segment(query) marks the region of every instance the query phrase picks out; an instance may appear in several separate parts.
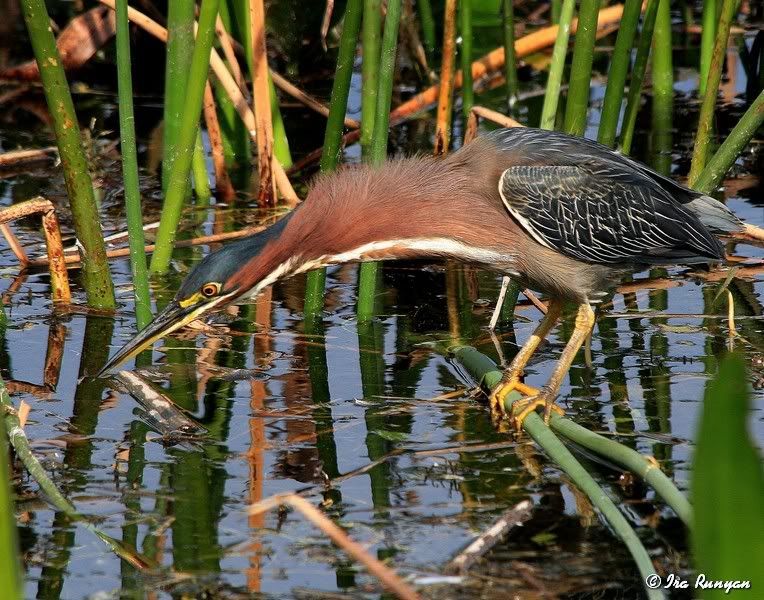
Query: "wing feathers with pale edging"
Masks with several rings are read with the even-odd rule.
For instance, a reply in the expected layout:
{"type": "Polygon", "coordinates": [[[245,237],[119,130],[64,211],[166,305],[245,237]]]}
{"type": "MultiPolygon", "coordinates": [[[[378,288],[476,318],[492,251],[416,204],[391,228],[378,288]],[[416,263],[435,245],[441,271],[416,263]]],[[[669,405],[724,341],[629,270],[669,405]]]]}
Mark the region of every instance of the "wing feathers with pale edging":
{"type": "Polygon", "coordinates": [[[588,262],[604,264],[633,263],[646,264],[707,262],[722,259],[723,251],[721,245],[698,219],[652,180],[642,174],[616,165],[580,164],[575,166],[516,166],[505,170],[499,180],[499,191],[506,208],[525,230],[539,243],[570,257],[588,262]]]}

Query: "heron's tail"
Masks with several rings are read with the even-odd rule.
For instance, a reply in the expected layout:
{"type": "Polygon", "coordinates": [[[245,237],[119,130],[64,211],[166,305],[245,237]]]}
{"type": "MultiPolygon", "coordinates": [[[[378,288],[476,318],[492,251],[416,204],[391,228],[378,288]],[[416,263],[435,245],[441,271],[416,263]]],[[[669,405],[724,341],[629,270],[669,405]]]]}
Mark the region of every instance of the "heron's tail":
{"type": "Polygon", "coordinates": [[[746,223],[740,219],[723,203],[709,196],[703,195],[695,198],[684,205],[699,217],[701,222],[714,233],[721,235],[728,235],[740,239],[754,240],[760,242],[764,242],[764,228],[746,223]]]}

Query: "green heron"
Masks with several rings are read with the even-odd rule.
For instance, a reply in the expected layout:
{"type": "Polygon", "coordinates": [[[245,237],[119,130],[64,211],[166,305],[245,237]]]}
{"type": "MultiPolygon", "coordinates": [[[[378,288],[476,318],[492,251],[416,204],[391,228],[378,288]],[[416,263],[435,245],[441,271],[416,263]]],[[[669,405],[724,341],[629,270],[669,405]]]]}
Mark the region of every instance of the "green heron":
{"type": "Polygon", "coordinates": [[[527,396],[511,416],[519,423],[532,410],[544,405],[547,421],[551,410],[562,411],[553,403],[565,375],[594,324],[593,306],[610,293],[622,276],[655,265],[712,263],[724,260],[723,246],[714,235],[739,231],[747,226],[719,201],[686,188],[639,163],[591,140],[533,128],[500,129],[482,136],[444,158],[416,157],[392,160],[377,169],[365,166],[349,167],[317,178],[304,203],[267,230],[231,243],[204,258],[187,276],[173,301],[109,361],[102,373],[151,345],[156,340],[211,311],[251,298],[278,280],[321,267],[341,263],[399,259],[449,259],[477,265],[515,279],[521,286],[542,291],[550,298],[547,314],[505,371],[502,381],[491,393],[491,407],[503,410],[503,398],[514,389],[527,396]],[[520,383],[520,375],[534,352],[555,325],[567,300],[578,305],[574,330],[548,382],[540,390],[520,383]]]}

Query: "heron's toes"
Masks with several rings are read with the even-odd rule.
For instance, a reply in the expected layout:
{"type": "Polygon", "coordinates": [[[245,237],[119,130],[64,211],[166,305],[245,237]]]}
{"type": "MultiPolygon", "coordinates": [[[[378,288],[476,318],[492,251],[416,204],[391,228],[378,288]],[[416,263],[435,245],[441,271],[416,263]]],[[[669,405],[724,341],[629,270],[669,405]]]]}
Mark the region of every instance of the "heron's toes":
{"type": "Polygon", "coordinates": [[[500,417],[507,417],[507,412],[505,406],[505,399],[511,392],[515,391],[527,396],[538,396],[539,390],[523,383],[516,376],[512,376],[502,380],[494,388],[489,397],[489,403],[493,414],[500,417]]]}
{"type": "Polygon", "coordinates": [[[540,407],[544,407],[544,421],[547,426],[551,417],[551,413],[555,412],[561,416],[565,416],[565,411],[559,406],[554,401],[555,396],[545,391],[542,391],[531,397],[517,401],[513,404],[510,418],[518,433],[521,429],[526,418],[540,407]]]}

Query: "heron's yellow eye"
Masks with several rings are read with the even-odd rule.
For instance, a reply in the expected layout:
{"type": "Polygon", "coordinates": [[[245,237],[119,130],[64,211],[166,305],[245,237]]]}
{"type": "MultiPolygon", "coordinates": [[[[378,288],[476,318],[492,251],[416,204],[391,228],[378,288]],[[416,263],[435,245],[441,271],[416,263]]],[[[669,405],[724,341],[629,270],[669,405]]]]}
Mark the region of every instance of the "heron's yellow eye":
{"type": "Polygon", "coordinates": [[[207,298],[210,298],[215,296],[219,293],[220,289],[220,284],[216,283],[208,283],[203,285],[200,291],[202,295],[207,298]]]}

